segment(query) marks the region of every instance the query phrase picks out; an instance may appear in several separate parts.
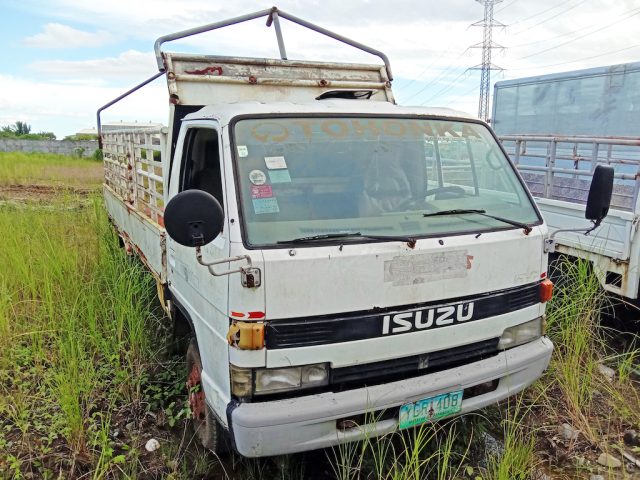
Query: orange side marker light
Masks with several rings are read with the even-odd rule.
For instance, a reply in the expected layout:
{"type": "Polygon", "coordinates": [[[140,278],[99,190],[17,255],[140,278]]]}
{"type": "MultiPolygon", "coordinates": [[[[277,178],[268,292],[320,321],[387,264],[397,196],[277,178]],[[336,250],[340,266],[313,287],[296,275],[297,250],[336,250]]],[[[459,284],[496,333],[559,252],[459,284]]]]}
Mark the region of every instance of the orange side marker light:
{"type": "Polygon", "coordinates": [[[552,299],[553,295],[553,289],[554,285],[552,281],[547,278],[543,280],[540,284],[540,299],[541,303],[545,303],[552,299]]]}

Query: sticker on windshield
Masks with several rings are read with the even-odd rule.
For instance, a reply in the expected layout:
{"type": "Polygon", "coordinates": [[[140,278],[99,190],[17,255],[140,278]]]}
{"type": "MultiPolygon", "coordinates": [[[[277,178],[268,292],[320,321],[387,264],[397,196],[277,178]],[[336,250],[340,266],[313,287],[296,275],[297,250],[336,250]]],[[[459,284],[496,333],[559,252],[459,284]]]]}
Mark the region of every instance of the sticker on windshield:
{"type": "Polygon", "coordinates": [[[244,157],[248,156],[248,149],[246,145],[238,145],[237,148],[238,154],[240,157],[244,157]]]}
{"type": "Polygon", "coordinates": [[[271,185],[251,185],[251,193],[252,199],[270,198],[273,197],[273,191],[271,185]]]}
{"type": "Polygon", "coordinates": [[[288,169],[281,169],[279,170],[269,170],[268,173],[271,183],[291,183],[291,177],[288,169]]]}
{"type": "Polygon", "coordinates": [[[287,165],[284,156],[276,156],[274,157],[265,157],[265,164],[269,170],[286,169],[287,165]]]}
{"type": "Polygon", "coordinates": [[[249,178],[252,184],[257,185],[261,185],[265,184],[267,179],[265,174],[263,171],[259,170],[252,170],[249,174],[249,178]]]}
{"type": "Polygon", "coordinates": [[[279,213],[280,212],[278,204],[277,199],[272,197],[273,198],[256,198],[252,199],[255,214],[279,213]]]}

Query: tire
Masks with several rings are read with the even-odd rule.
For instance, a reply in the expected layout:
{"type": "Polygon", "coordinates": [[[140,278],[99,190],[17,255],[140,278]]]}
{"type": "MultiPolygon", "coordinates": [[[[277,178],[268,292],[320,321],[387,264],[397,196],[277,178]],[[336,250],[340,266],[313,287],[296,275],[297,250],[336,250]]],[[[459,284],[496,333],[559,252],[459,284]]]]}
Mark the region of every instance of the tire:
{"type": "Polygon", "coordinates": [[[226,438],[226,433],[211,410],[206,401],[202,387],[201,380],[202,364],[197,343],[194,337],[188,347],[186,356],[187,372],[187,379],[186,386],[189,397],[189,402],[192,413],[192,424],[195,436],[203,447],[217,454],[227,453],[228,449],[228,444],[226,438]]]}

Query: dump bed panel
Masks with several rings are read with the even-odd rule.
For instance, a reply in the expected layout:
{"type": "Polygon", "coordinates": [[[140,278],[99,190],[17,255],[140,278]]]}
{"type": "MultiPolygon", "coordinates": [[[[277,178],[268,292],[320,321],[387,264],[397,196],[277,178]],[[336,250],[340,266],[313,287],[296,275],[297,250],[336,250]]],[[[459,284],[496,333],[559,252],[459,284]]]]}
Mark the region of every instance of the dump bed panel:
{"type": "Polygon", "coordinates": [[[163,192],[165,174],[161,157],[165,147],[166,129],[147,129],[106,131],[103,135],[103,150],[105,173],[104,193],[105,205],[110,218],[125,242],[125,246],[138,254],[157,279],[163,283],[166,281],[165,235],[163,217],[164,205],[163,192]]]}
{"type": "Polygon", "coordinates": [[[173,104],[188,105],[201,105],[250,101],[268,102],[275,101],[309,102],[328,90],[350,89],[375,90],[371,100],[393,102],[391,87],[384,65],[299,61],[257,58],[246,58],[164,53],[167,70],[167,78],[170,97],[173,104]]]}

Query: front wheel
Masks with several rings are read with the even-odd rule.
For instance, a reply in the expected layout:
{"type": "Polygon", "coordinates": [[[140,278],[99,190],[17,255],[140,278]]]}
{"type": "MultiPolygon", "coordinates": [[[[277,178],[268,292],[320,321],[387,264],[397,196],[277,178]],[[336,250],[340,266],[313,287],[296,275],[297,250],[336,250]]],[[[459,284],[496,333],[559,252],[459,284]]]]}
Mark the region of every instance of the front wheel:
{"type": "Polygon", "coordinates": [[[189,403],[192,415],[192,422],[195,434],[202,445],[206,448],[217,454],[224,453],[228,451],[226,439],[226,433],[207,404],[201,380],[202,364],[197,342],[194,337],[190,343],[186,353],[187,379],[186,386],[187,386],[189,398],[189,403]]]}

